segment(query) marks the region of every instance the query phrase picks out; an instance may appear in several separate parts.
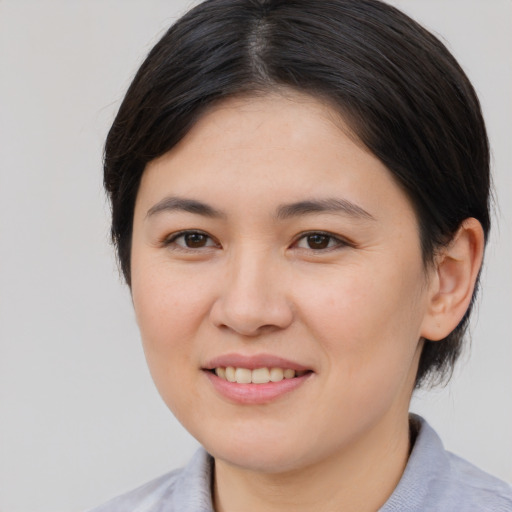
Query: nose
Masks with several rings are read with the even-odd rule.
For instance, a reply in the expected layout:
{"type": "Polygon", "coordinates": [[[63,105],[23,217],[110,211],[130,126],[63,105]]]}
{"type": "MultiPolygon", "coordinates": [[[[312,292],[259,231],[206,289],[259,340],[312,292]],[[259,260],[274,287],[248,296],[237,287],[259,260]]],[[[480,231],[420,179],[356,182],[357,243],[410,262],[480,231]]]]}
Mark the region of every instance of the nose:
{"type": "Polygon", "coordinates": [[[289,326],[293,320],[293,311],[286,292],[288,288],[282,269],[268,255],[248,251],[231,259],[226,268],[226,274],[220,285],[220,291],[210,311],[210,319],[215,326],[228,329],[242,336],[255,337],[265,333],[281,330],[289,326]]]}

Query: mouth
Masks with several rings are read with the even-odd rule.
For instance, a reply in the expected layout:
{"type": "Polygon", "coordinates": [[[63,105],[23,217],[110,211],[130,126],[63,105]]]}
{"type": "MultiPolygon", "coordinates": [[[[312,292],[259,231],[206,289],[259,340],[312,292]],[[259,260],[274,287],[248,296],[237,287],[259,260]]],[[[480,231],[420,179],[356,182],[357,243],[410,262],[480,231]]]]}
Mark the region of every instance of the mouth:
{"type": "Polygon", "coordinates": [[[264,404],[272,402],[302,387],[315,374],[314,370],[295,362],[268,354],[263,354],[248,356],[237,354],[227,354],[211,360],[202,369],[216,392],[232,403],[248,405],[253,404],[264,404]]]}
{"type": "Polygon", "coordinates": [[[310,370],[296,370],[291,368],[271,367],[264,367],[252,369],[242,367],[226,366],[228,367],[219,366],[209,371],[221,379],[228,382],[240,384],[261,384],[276,383],[288,379],[292,379],[300,377],[312,372],[310,370]]]}

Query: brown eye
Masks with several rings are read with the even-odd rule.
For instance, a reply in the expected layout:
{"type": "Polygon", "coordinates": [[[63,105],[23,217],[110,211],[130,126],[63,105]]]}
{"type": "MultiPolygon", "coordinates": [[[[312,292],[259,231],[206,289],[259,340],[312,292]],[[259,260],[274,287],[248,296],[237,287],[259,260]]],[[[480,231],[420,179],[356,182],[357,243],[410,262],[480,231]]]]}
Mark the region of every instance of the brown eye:
{"type": "Polygon", "coordinates": [[[184,249],[200,249],[214,247],[218,245],[210,236],[203,232],[197,231],[183,231],[174,234],[165,241],[164,245],[171,248],[174,247],[184,249]]]}
{"type": "Polygon", "coordinates": [[[206,246],[208,241],[208,237],[204,234],[200,233],[191,233],[183,235],[184,242],[187,248],[201,248],[206,246]]]}
{"type": "Polygon", "coordinates": [[[348,245],[345,241],[334,235],[324,232],[311,232],[305,233],[296,241],[295,247],[301,249],[306,249],[316,251],[327,250],[331,249],[342,248],[348,245]]]}
{"type": "Polygon", "coordinates": [[[324,234],[311,234],[306,237],[307,244],[310,249],[324,249],[328,247],[331,241],[332,237],[324,234]]]}

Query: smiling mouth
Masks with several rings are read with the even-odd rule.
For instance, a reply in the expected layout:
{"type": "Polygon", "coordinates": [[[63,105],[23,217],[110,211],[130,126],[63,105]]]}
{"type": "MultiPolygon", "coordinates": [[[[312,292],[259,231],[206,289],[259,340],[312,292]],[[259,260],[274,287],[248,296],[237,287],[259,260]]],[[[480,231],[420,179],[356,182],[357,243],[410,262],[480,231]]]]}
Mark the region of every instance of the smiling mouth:
{"type": "Polygon", "coordinates": [[[274,382],[279,382],[286,379],[292,379],[303,376],[312,371],[308,370],[300,371],[288,368],[273,367],[269,368],[265,367],[253,369],[229,366],[227,367],[216,367],[210,371],[221,379],[232,383],[243,384],[266,384],[274,382]]]}

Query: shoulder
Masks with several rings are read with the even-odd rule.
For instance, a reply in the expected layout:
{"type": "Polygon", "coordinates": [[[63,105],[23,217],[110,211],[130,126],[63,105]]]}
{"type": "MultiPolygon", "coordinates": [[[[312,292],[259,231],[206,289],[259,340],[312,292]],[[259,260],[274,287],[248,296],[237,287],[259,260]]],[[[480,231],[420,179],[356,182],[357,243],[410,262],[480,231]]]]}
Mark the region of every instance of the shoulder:
{"type": "Polygon", "coordinates": [[[465,460],[445,450],[440,438],[424,419],[412,415],[411,423],[416,425],[418,433],[407,466],[397,487],[388,501],[383,507],[380,512],[411,512],[415,511],[450,512],[454,511],[475,512],[512,512],[512,486],[484,472],[465,460]]]}
{"type": "Polygon", "coordinates": [[[185,468],[175,470],[161,476],[133,490],[114,498],[102,505],[86,512],[205,512],[212,512],[210,488],[212,458],[201,448],[185,468]]]}
{"type": "Polygon", "coordinates": [[[459,503],[462,499],[467,504],[468,510],[480,510],[488,512],[512,512],[512,486],[505,482],[483,471],[467,461],[449,452],[446,452],[448,461],[448,470],[443,480],[447,485],[447,494],[451,494],[459,503]]]}

